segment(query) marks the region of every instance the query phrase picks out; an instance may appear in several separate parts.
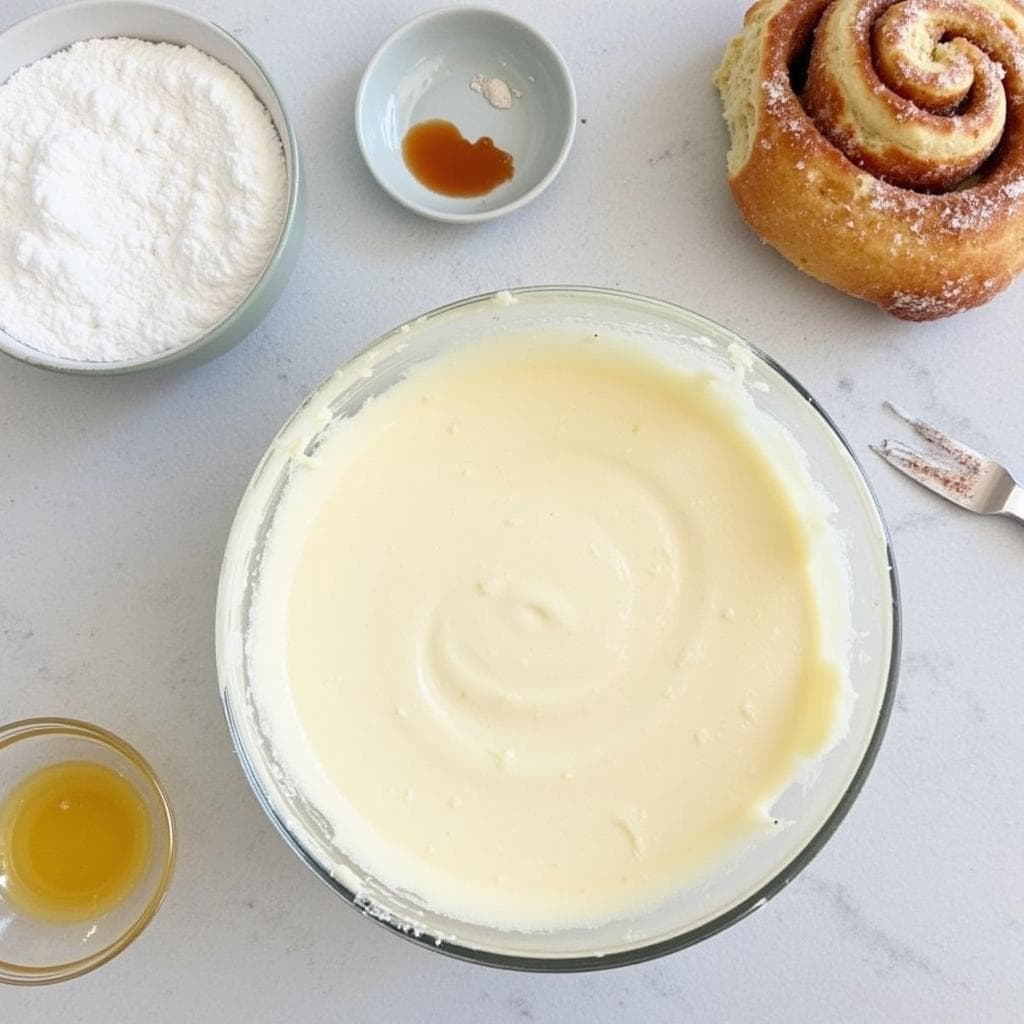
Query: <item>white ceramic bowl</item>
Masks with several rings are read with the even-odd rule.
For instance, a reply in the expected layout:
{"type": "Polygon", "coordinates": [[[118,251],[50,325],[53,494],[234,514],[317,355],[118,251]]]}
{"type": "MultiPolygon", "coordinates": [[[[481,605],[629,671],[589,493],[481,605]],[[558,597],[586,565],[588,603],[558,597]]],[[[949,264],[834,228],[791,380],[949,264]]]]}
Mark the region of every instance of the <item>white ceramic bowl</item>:
{"type": "Polygon", "coordinates": [[[287,210],[275,248],[263,272],[244,299],[227,318],[198,339],[150,357],[104,362],[66,359],[46,354],[20,341],[0,329],[0,350],[28,363],[59,371],[98,375],[116,375],[174,363],[191,365],[215,357],[242,340],[261,322],[286,285],[298,257],[305,219],[305,188],[296,136],[278,93],[260,62],[244,46],[215,24],[169,6],[137,0],[86,0],[53,8],[18,22],[0,35],[0,84],[23,67],[81,40],[123,36],[194,46],[233,70],[244,80],[269,113],[284,147],[288,185],[287,210]]]}
{"type": "Polygon", "coordinates": [[[516,210],[536,197],[551,183],[566,160],[576,129],[576,96],[568,68],[556,49],[544,36],[514,17],[485,7],[452,7],[429,12],[402,26],[383,43],[365,70],[356,99],[356,127],[359,144],[367,165],[382,187],[399,202],[423,216],[445,221],[469,223],[491,219],[516,210]],[[431,119],[451,120],[471,142],[485,135],[514,157],[515,176],[483,197],[454,198],[435,193],[417,181],[406,165],[402,153],[403,138],[410,126],[431,119]],[[501,78],[516,94],[509,109],[497,109],[469,86],[477,75],[501,78]]]}

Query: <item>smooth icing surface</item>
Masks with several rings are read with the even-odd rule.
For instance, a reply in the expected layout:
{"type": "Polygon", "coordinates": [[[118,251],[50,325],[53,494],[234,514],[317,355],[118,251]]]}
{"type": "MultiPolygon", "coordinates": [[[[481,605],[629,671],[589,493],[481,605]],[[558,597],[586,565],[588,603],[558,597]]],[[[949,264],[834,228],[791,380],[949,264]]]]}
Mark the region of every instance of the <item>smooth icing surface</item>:
{"type": "Polygon", "coordinates": [[[723,381],[671,367],[626,342],[560,333],[494,340],[434,359],[330,430],[312,460],[295,470],[276,515],[263,558],[247,653],[256,701],[285,771],[332,825],[337,845],[380,881],[456,918],[512,929],[576,927],[629,916],[669,895],[737,841],[770,825],[770,801],[837,733],[847,683],[829,636],[845,595],[823,592],[813,565],[828,527],[820,509],[796,493],[723,381]]]}

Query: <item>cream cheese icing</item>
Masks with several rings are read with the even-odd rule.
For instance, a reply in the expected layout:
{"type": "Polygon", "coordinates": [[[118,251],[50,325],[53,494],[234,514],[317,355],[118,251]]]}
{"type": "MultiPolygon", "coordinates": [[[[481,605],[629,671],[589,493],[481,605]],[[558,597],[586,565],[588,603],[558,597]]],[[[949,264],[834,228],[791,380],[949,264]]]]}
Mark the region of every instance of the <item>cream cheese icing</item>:
{"type": "Polygon", "coordinates": [[[429,360],[351,417],[330,426],[312,458],[304,450],[277,510],[261,564],[247,652],[255,699],[282,767],[334,830],[335,844],[377,879],[448,916],[500,928],[534,930],[585,926],[628,917],[666,898],[745,837],[772,827],[771,800],[841,734],[849,688],[842,659],[846,610],[827,504],[815,491],[793,441],[759,429],[740,395],[743,363],[729,379],[672,366],[637,344],[562,330],[490,340],[429,360]]]}

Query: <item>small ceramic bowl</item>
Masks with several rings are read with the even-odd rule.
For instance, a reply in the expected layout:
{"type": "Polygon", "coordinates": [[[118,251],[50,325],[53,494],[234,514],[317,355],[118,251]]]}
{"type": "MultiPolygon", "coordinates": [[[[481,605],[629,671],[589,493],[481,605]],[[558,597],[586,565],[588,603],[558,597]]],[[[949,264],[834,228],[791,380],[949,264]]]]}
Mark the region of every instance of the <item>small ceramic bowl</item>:
{"type": "Polygon", "coordinates": [[[150,837],[147,860],[133,889],[116,906],[102,914],[82,920],[57,922],[44,920],[20,907],[10,891],[6,868],[0,859],[0,982],[24,985],[38,985],[70,979],[97,968],[125,949],[146,927],[162,903],[172,875],[175,856],[174,820],[164,792],[151,767],[133,747],[108,731],[75,719],[29,719],[0,727],[0,805],[25,778],[42,768],[68,761],[83,761],[109,767],[128,782],[141,798],[149,819],[150,837]]]}
{"type": "Polygon", "coordinates": [[[277,243],[259,279],[232,313],[202,337],[153,356],[117,361],[72,360],[43,353],[0,330],[0,350],[27,363],[65,372],[98,375],[116,375],[170,364],[193,365],[215,357],[245,338],[264,318],[288,282],[299,253],[305,217],[305,188],[297,139],[281,99],[267,73],[255,56],[224,30],[209,21],[165,5],[137,0],[83,0],[75,3],[54,7],[22,20],[0,34],[0,84],[23,67],[84,39],[124,36],[195,47],[237,72],[267,110],[283,144],[288,181],[287,209],[277,243]]]}
{"type": "Polygon", "coordinates": [[[429,12],[402,26],[381,45],[364,72],[356,100],[356,127],[359,144],[367,165],[382,187],[397,201],[423,216],[450,222],[477,222],[497,217],[524,206],[548,186],[564,164],[573,140],[576,122],[576,97],[570,73],[562,57],[545,37],[516,18],[485,7],[452,7],[429,12]],[[515,169],[513,178],[482,197],[452,198],[430,190],[413,177],[403,158],[402,141],[411,126],[434,118],[453,122],[469,142],[488,136],[496,146],[512,155],[515,169]],[[471,85],[482,78],[498,78],[511,89],[512,106],[500,110],[471,85]]]}

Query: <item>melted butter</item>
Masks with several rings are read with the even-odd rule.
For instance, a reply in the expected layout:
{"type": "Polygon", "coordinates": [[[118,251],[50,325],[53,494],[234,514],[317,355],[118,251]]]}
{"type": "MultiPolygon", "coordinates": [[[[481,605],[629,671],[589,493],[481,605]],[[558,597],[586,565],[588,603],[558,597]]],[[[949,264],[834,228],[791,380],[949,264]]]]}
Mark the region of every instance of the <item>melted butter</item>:
{"type": "Polygon", "coordinates": [[[257,693],[284,764],[334,827],[351,857],[387,885],[413,892],[439,912],[499,927],[529,929],[579,926],[630,915],[681,888],[698,870],[766,823],[764,807],[836,731],[844,679],[822,640],[825,608],[810,571],[817,524],[790,491],[729,397],[708,377],[681,372],[621,343],[556,336],[491,342],[426,364],[330,433],[317,453],[318,467],[295,478],[280,509],[264,560],[251,656],[257,693]]]}
{"type": "Polygon", "coordinates": [[[77,761],[49,765],[26,778],[10,794],[0,809],[0,872],[7,895],[26,913],[50,921],[76,921],[98,916],[111,910],[132,891],[144,872],[150,846],[150,823],[145,803],[131,784],[110,768],[97,763],[77,761]]]}

